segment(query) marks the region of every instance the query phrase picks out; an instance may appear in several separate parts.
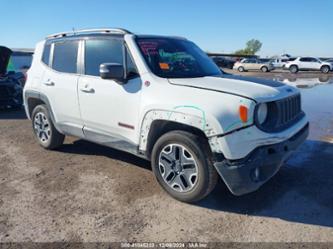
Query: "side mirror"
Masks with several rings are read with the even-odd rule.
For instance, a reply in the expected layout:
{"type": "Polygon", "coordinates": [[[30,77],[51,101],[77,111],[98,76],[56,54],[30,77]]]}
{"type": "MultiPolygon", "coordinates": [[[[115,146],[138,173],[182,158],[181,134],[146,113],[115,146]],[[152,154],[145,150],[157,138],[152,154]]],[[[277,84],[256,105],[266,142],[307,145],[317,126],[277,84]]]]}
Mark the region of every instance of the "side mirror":
{"type": "Polygon", "coordinates": [[[103,79],[112,79],[119,82],[125,82],[124,71],[123,65],[122,65],[118,63],[104,63],[100,65],[100,77],[103,79]]]}

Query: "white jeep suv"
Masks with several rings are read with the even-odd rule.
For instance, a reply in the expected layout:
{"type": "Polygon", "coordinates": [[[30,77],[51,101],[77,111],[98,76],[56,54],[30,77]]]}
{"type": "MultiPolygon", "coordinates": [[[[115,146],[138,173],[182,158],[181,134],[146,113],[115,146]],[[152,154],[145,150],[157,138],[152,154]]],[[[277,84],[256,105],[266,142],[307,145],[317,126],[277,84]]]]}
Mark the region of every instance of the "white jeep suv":
{"type": "Polygon", "coordinates": [[[309,70],[316,71],[320,71],[323,73],[328,73],[332,70],[332,66],[333,65],[328,62],[324,62],[317,58],[311,57],[299,57],[294,60],[287,62],[284,66],[285,69],[289,69],[289,71],[293,73],[297,73],[299,71],[311,71],[309,70]]]}
{"type": "Polygon", "coordinates": [[[233,195],[240,195],[254,191],[274,175],[290,154],[306,139],[308,132],[308,122],[301,108],[301,98],[298,90],[279,82],[231,75],[222,72],[208,56],[192,42],[183,38],[146,35],[136,35],[122,29],[99,29],[63,33],[52,35],[37,44],[32,65],[28,73],[28,79],[24,89],[24,102],[27,116],[31,119],[34,133],[41,146],[47,149],[54,149],[62,145],[66,134],[128,152],[151,161],[152,169],[158,181],[167,192],[177,199],[186,202],[198,201],[211,192],[215,185],[219,174],[233,195]]]}

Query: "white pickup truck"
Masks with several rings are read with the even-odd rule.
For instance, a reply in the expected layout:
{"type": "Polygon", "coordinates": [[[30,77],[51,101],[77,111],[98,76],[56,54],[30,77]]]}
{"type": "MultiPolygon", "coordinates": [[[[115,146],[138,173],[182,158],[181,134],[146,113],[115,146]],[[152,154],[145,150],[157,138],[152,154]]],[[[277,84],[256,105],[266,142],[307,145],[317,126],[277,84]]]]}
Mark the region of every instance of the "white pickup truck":
{"type": "Polygon", "coordinates": [[[53,149],[62,145],[65,135],[69,135],[125,151],[150,160],[153,172],[161,186],[171,195],[177,199],[186,202],[196,202],[212,192],[219,175],[233,194],[242,195],[256,190],[273,176],[288,157],[306,138],[308,133],[308,122],[301,108],[301,98],[298,89],[274,81],[237,76],[223,73],[203,51],[192,42],[184,38],[148,35],[137,35],[123,29],[95,29],[61,33],[49,36],[37,44],[33,61],[24,90],[24,100],[27,116],[31,119],[34,133],[41,146],[47,149],[53,149]]]}

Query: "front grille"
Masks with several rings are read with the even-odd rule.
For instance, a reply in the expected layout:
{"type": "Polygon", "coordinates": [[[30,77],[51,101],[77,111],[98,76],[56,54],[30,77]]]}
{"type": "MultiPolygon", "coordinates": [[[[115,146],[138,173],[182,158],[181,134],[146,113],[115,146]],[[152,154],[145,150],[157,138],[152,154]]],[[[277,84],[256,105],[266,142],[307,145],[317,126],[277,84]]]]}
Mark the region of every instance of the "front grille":
{"type": "Polygon", "coordinates": [[[301,108],[301,98],[300,93],[283,99],[272,102],[267,103],[268,107],[268,115],[266,121],[260,125],[257,121],[257,126],[261,129],[268,132],[278,132],[283,130],[293,125],[305,115],[301,108]]]}
{"type": "Polygon", "coordinates": [[[299,94],[277,101],[276,102],[278,109],[278,113],[279,111],[277,126],[284,126],[293,121],[301,112],[301,98],[300,94],[299,94]]]}

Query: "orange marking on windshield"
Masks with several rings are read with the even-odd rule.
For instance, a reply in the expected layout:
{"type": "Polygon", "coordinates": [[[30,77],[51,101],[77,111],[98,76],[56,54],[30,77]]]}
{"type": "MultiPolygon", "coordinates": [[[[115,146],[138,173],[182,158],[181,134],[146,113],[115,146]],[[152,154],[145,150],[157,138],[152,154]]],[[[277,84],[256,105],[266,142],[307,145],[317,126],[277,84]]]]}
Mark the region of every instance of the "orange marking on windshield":
{"type": "Polygon", "coordinates": [[[167,63],[159,63],[160,68],[163,70],[169,70],[169,64],[167,63]]]}

